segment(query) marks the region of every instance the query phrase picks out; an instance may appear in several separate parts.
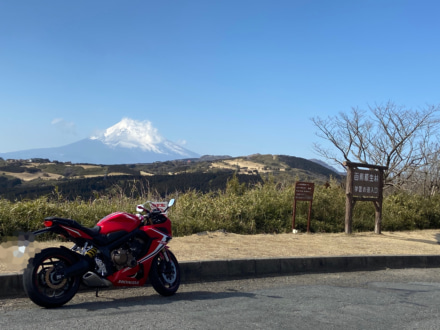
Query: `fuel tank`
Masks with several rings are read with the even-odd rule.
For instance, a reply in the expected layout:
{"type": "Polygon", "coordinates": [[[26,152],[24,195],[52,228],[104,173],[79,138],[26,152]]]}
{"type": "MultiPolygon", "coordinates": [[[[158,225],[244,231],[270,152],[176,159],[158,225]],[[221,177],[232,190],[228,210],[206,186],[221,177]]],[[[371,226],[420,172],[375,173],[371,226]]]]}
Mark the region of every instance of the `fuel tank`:
{"type": "Polygon", "coordinates": [[[107,234],[112,232],[124,230],[125,231],[130,232],[139,227],[141,220],[135,215],[123,212],[117,212],[110,214],[100,220],[97,224],[101,229],[100,234],[107,234]]]}

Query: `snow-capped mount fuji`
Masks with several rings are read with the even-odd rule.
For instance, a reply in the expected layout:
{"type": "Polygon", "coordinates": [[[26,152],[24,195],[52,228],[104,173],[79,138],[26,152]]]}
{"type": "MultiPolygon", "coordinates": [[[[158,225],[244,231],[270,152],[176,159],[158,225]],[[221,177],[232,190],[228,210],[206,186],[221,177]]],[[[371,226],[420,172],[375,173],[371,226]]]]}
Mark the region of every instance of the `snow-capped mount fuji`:
{"type": "Polygon", "coordinates": [[[113,148],[117,148],[140,149],[145,152],[151,152],[162,155],[172,155],[181,158],[198,157],[200,156],[162,137],[149,121],[136,121],[128,118],[124,118],[120,122],[109,128],[101,135],[93,136],[89,139],[100,141],[106,145],[113,148]]]}
{"type": "Polygon", "coordinates": [[[153,151],[159,153],[163,153],[163,147],[161,151],[160,145],[165,140],[158,133],[156,129],[152,126],[151,122],[146,121],[142,122],[136,121],[128,118],[124,118],[118,123],[107,129],[101,134],[91,137],[92,140],[98,140],[109,146],[113,147],[136,148],[140,148],[143,150],[153,151]]]}
{"type": "Polygon", "coordinates": [[[106,165],[119,164],[150,163],[157,161],[162,161],[191,158],[199,158],[200,155],[184,148],[162,137],[149,121],[138,121],[127,118],[124,118],[118,123],[99,134],[62,147],[36,149],[21,151],[4,153],[0,155],[4,159],[20,159],[43,158],[65,162],[69,161],[75,163],[108,164],[106,165]]]}

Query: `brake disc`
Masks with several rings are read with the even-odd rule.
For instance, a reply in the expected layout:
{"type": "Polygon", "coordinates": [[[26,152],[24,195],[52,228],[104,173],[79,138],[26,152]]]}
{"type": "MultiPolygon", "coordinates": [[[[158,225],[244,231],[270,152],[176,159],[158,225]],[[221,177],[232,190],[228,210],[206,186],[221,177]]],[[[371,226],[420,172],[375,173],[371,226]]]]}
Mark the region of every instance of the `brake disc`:
{"type": "Polygon", "coordinates": [[[175,263],[171,263],[165,268],[169,268],[166,271],[162,272],[162,277],[166,283],[172,285],[176,278],[176,268],[174,264],[175,263]],[[170,268],[172,269],[169,269],[170,268]]]}
{"type": "Polygon", "coordinates": [[[67,279],[65,278],[61,279],[63,280],[58,280],[53,277],[56,275],[55,268],[52,266],[46,270],[45,277],[46,284],[52,289],[59,289],[63,287],[67,282],[67,279]]]}

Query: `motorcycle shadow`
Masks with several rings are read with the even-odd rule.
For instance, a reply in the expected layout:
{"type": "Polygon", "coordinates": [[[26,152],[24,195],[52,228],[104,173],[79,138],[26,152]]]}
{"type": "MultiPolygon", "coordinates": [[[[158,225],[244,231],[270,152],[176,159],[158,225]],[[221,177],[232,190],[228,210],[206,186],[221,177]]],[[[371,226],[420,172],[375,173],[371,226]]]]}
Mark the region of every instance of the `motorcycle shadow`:
{"type": "Polygon", "coordinates": [[[126,307],[143,306],[160,306],[174,303],[180,301],[190,301],[213,300],[236,298],[247,298],[252,299],[256,298],[256,294],[247,292],[243,292],[235,290],[226,290],[218,292],[206,291],[188,291],[180,292],[168,297],[164,297],[157,294],[154,290],[147,288],[122,288],[117,289],[105,290],[100,291],[97,298],[94,291],[80,293],[72,299],[73,300],[61,308],[74,310],[79,309],[90,311],[96,311],[110,309],[117,309],[126,307]]]}

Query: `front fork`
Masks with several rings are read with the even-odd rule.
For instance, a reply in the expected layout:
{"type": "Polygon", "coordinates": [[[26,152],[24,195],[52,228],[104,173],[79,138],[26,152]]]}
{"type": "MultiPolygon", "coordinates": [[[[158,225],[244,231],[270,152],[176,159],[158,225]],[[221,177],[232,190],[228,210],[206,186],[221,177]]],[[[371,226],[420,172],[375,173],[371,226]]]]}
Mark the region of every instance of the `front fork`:
{"type": "Polygon", "coordinates": [[[169,255],[168,257],[168,252],[167,247],[164,247],[161,251],[160,253],[163,257],[167,263],[168,265],[170,261],[169,255]]]}
{"type": "Polygon", "coordinates": [[[161,262],[159,266],[163,275],[167,278],[173,274],[173,268],[171,260],[168,253],[168,249],[165,247],[160,253],[160,255],[163,261],[161,262]]]}

